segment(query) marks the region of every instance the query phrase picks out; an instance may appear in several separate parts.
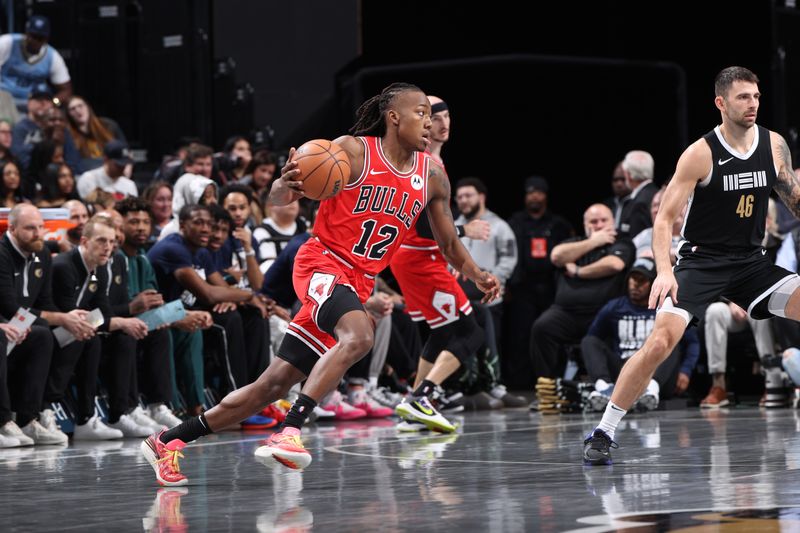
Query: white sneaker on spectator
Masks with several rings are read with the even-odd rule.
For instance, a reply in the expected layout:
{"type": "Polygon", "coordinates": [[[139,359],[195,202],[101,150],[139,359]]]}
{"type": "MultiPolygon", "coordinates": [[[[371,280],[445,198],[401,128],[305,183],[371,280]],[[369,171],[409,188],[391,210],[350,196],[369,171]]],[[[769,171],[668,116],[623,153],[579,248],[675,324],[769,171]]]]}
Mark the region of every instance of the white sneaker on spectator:
{"type": "Polygon", "coordinates": [[[318,420],[330,420],[336,417],[336,413],[335,412],[327,410],[317,404],[313,411],[316,416],[318,420]]]}
{"type": "Polygon", "coordinates": [[[402,401],[403,397],[402,395],[391,391],[384,387],[376,386],[378,387],[369,386],[367,389],[367,394],[375,401],[382,405],[393,409],[402,401]]]}
{"type": "Polygon", "coordinates": [[[0,434],[0,448],[10,448],[21,447],[20,442],[17,438],[0,434]]]}
{"type": "Polygon", "coordinates": [[[351,420],[363,418],[367,417],[367,412],[362,409],[354,407],[348,402],[343,399],[342,395],[338,390],[334,389],[333,391],[324,397],[320,403],[321,407],[325,410],[333,412],[336,420],[351,420]]]}
{"type": "Polygon", "coordinates": [[[142,438],[150,436],[153,432],[153,431],[150,427],[137,424],[131,416],[126,414],[120,416],[119,421],[107,425],[107,427],[118,430],[121,432],[124,437],[137,437],[142,438]]]}
{"type": "MultiPolygon", "coordinates": [[[[80,425],[75,425],[73,436],[73,440],[107,440],[123,438],[123,433],[118,429],[112,428],[103,423],[99,416],[95,415],[84,424],[80,425]]],[[[147,433],[142,436],[149,436],[147,433]]]]}
{"type": "Polygon", "coordinates": [[[138,404],[128,415],[138,426],[149,428],[151,432],[159,432],[164,429],[168,429],[165,425],[158,422],[151,417],[148,412],[140,406],[138,404]]]}
{"type": "MultiPolygon", "coordinates": [[[[64,445],[68,444],[69,439],[67,435],[60,430],[54,422],[55,419],[53,415],[52,421],[56,429],[51,429],[40,422],[34,419],[21,429],[24,434],[33,440],[35,445],[64,445]]],[[[43,417],[40,414],[40,419],[43,417]]]]}
{"type": "Polygon", "coordinates": [[[13,420],[0,427],[0,436],[15,439],[19,442],[18,446],[34,446],[34,440],[23,433],[17,424],[13,420]]]}
{"type": "Polygon", "coordinates": [[[653,379],[651,379],[645,391],[635,404],[635,406],[644,411],[651,411],[657,409],[659,402],[660,385],[653,379]]]}
{"type": "Polygon", "coordinates": [[[163,403],[153,404],[149,406],[149,417],[157,423],[165,426],[170,429],[179,425],[182,421],[163,403]]]}
{"type": "Polygon", "coordinates": [[[61,431],[57,423],[55,412],[51,409],[44,409],[39,416],[39,424],[50,432],[61,431]]]}

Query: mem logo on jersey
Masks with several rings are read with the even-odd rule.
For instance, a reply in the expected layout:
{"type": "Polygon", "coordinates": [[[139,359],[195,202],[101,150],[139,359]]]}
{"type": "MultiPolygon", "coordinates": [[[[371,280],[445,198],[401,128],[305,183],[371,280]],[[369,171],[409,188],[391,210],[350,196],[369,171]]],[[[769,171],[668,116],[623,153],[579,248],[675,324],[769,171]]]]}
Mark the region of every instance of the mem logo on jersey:
{"type": "Polygon", "coordinates": [[[751,189],[765,187],[767,187],[767,180],[766,171],[757,171],[753,172],[747,172],[736,174],[723,175],[723,179],[724,191],[729,191],[751,189]]]}

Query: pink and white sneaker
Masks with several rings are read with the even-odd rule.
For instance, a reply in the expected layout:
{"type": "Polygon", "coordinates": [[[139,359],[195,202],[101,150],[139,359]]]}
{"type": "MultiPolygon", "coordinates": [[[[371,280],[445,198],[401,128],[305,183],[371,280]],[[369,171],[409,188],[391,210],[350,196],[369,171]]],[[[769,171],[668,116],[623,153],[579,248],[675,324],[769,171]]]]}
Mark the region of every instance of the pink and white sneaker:
{"type": "Polygon", "coordinates": [[[285,427],[282,431],[272,434],[260,447],[255,450],[255,456],[265,464],[273,464],[272,460],[276,461],[286,467],[295,470],[303,470],[311,463],[312,459],[311,455],[305,448],[300,437],[300,430],[293,427],[285,427]]]}
{"type": "Polygon", "coordinates": [[[367,390],[362,387],[353,387],[348,392],[348,396],[349,404],[356,408],[363,410],[369,418],[384,418],[394,415],[394,410],[388,407],[381,405],[368,394],[367,390]]]}
{"type": "Polygon", "coordinates": [[[143,441],[140,447],[143,455],[155,471],[157,481],[160,485],[169,487],[187,485],[188,481],[187,477],[180,472],[178,460],[184,457],[181,451],[185,448],[186,444],[180,439],[174,439],[165,444],[159,438],[164,433],[163,429],[161,432],[151,435],[143,441]]]}
{"type": "Polygon", "coordinates": [[[335,420],[352,420],[366,417],[368,413],[364,410],[353,406],[344,400],[341,394],[338,390],[334,390],[321,401],[320,406],[325,410],[335,413],[335,420]]]}

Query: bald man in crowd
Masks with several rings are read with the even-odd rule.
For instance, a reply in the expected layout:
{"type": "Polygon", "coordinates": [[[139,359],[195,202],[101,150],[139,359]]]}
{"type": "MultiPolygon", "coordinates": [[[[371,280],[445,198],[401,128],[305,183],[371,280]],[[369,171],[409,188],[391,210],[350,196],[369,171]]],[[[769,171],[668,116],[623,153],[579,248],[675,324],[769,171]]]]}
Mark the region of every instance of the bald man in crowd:
{"type": "Polygon", "coordinates": [[[626,272],[635,257],[635,249],[627,238],[618,238],[612,211],[605,204],[592,204],[585,212],[583,217],[585,236],[568,239],[553,248],[550,257],[553,264],[561,270],[557,284],[554,304],[537,319],[532,328],[530,352],[534,371],[534,382],[539,377],[557,378],[563,374],[566,363],[566,356],[563,349],[564,345],[579,343],[587,331],[598,310],[611,299],[621,295],[626,272]]]}

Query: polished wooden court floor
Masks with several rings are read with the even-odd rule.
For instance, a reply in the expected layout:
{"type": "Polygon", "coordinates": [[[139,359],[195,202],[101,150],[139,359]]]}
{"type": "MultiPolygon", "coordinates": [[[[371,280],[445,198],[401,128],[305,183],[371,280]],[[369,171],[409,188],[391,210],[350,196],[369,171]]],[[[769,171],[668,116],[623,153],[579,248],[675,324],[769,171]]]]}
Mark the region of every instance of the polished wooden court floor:
{"type": "Polygon", "coordinates": [[[693,408],[627,416],[616,436],[621,448],[615,450],[613,467],[585,467],[581,464],[582,438],[598,419],[596,415],[543,416],[523,409],[473,413],[455,417],[462,424],[456,434],[398,434],[391,419],[309,425],[303,434],[315,461],[302,473],[259,463],[252,454],[263,434],[228,431],[201,440],[186,448],[182,468],[191,480],[188,487],[161,489],[139,452],[139,440],[0,450],[0,531],[224,531],[228,532],[367,531],[549,532],[662,531],[800,531],[800,412],[792,409],[766,410],[753,407],[704,412],[693,408]]]}

